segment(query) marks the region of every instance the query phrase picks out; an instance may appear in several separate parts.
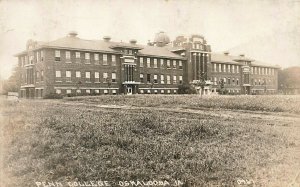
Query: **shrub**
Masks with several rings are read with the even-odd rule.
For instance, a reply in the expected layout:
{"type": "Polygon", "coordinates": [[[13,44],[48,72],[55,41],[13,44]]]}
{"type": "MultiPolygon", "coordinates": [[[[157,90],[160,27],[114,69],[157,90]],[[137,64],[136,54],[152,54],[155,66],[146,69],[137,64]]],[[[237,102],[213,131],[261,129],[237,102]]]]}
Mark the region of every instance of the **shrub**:
{"type": "Polygon", "coordinates": [[[54,93],[50,93],[46,95],[42,98],[47,99],[61,99],[64,97],[60,94],[54,93]]]}
{"type": "Polygon", "coordinates": [[[195,88],[188,84],[182,84],[178,86],[178,94],[195,94],[198,92],[196,92],[195,88]]]}

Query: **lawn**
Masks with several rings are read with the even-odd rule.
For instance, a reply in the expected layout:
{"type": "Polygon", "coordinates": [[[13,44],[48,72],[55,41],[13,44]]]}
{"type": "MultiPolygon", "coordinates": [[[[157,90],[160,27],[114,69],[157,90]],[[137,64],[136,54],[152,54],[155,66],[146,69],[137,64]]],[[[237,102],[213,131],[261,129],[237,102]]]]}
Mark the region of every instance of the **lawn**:
{"type": "Polygon", "coordinates": [[[131,96],[123,95],[119,95],[115,96],[107,95],[108,96],[71,97],[67,97],[63,99],[67,101],[90,103],[93,104],[105,104],[126,105],[130,106],[161,107],[169,108],[170,107],[177,107],[197,109],[207,108],[214,109],[223,109],[244,110],[255,111],[278,112],[284,112],[300,114],[300,96],[272,95],[241,95],[229,96],[221,95],[211,96],[187,95],[129,95],[131,96]]]}
{"type": "MultiPolygon", "coordinates": [[[[222,97],[204,98],[196,101],[197,96],[102,96],[104,97],[69,98],[62,101],[42,100],[43,101],[23,100],[18,105],[2,102],[2,131],[2,145],[5,152],[3,160],[3,170],[7,176],[5,185],[10,186],[33,187],[37,181],[58,181],[67,185],[67,181],[95,181],[104,180],[109,181],[112,186],[117,186],[118,181],[141,181],[156,180],[167,181],[172,185],[176,179],[182,181],[185,186],[207,186],[211,184],[223,184],[231,186],[241,179],[254,180],[257,186],[262,184],[259,179],[266,176],[257,176],[257,171],[269,167],[280,160],[282,153],[288,147],[293,146],[293,142],[274,129],[273,125],[279,123],[257,118],[247,118],[216,116],[215,113],[221,108],[232,109],[255,110],[263,99],[255,97],[222,97]],[[87,103],[144,106],[150,107],[150,109],[111,109],[99,108],[92,105],[77,106],[67,104],[71,102],[82,102],[87,103]],[[168,111],[154,110],[157,106],[170,107],[178,106],[192,108],[209,107],[212,109],[204,113],[172,112],[168,111]],[[248,100],[243,103],[238,103],[242,98],[248,100]],[[252,103],[249,109],[244,105],[252,103]]],[[[275,106],[273,102],[277,100],[269,97],[260,109],[264,111],[274,111],[278,107],[282,111],[289,111],[298,112],[296,108],[280,105],[285,101],[276,101],[280,106],[275,106]],[[270,102],[273,106],[264,106],[270,102]]],[[[294,101],[299,102],[299,97],[290,99],[294,101]]]]}

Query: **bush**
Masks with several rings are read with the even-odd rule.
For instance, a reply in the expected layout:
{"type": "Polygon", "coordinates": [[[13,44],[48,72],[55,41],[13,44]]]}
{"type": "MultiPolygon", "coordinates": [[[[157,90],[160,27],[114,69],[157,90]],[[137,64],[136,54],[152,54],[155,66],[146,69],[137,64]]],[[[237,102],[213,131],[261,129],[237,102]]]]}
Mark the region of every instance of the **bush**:
{"type": "Polygon", "coordinates": [[[50,93],[46,95],[42,98],[47,99],[61,99],[64,97],[60,94],[54,93],[50,93]]]}
{"type": "Polygon", "coordinates": [[[181,84],[183,85],[179,85],[178,88],[178,94],[195,94],[197,93],[195,89],[195,88],[188,84],[181,84]]]}

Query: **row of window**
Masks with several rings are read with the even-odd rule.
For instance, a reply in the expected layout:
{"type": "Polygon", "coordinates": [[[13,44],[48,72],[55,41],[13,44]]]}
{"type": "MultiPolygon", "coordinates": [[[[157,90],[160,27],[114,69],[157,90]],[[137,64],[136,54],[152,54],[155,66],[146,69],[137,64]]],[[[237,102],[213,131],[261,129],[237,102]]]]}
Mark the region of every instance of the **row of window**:
{"type": "Polygon", "coordinates": [[[160,84],[178,84],[176,83],[182,84],[182,80],[183,82],[182,76],[179,76],[174,75],[171,81],[171,77],[170,75],[166,75],[165,77],[165,75],[161,74],[160,77],[156,74],[152,75],[150,74],[146,74],[146,79],[144,78],[144,74],[140,74],[140,82],[143,83],[149,83],[158,84],[160,81],[160,84]],[[166,80],[165,78],[166,77],[166,80]],[[178,77],[178,80],[177,78],[178,77]],[[177,82],[178,81],[180,82],[177,82]]]}
{"type": "MultiPolygon", "coordinates": [[[[231,64],[223,64],[213,63],[213,71],[216,72],[222,72],[235,73],[239,73],[240,66],[231,64]]],[[[275,73],[275,72],[274,68],[260,67],[251,67],[251,74],[266,75],[274,75],[275,73]]]]}
{"type": "Polygon", "coordinates": [[[237,78],[228,78],[214,77],[213,80],[213,84],[216,85],[221,84],[222,81],[224,84],[231,85],[239,85],[239,79],[237,78]]]}
{"type": "Polygon", "coordinates": [[[272,85],[276,82],[272,79],[252,79],[251,82],[252,80],[252,85],[272,85]]]}
{"type": "MultiPolygon", "coordinates": [[[[116,81],[116,73],[111,73],[111,82],[109,79],[109,73],[105,72],[103,74],[103,82],[110,82],[115,83],[116,81]]],[[[65,74],[66,82],[72,82],[72,71],[65,71],[65,74]]],[[[55,72],[56,82],[61,82],[62,80],[61,81],[62,76],[62,72],[61,71],[57,71],[55,72]]],[[[86,82],[91,82],[91,73],[90,71],[86,71],[85,73],[85,77],[84,77],[86,82]]],[[[98,72],[94,72],[94,82],[96,83],[100,83],[100,73],[98,72]]],[[[76,78],[80,78],[82,77],[81,73],[82,75],[81,71],[75,71],[75,76],[76,78]]]]}
{"type": "Polygon", "coordinates": [[[173,91],[172,89],[172,93],[170,89],[164,90],[165,89],[156,90],[158,89],[151,90],[153,89],[140,89],[139,92],[141,94],[149,94],[153,93],[156,94],[160,93],[163,94],[167,93],[169,94],[173,93],[176,94],[177,92],[178,91],[174,89],[173,91]]]}
{"type": "MultiPolygon", "coordinates": [[[[95,94],[100,94],[100,89],[92,89],[94,90],[88,89],[78,89],[74,90],[70,89],[55,89],[57,95],[58,94],[77,94],[75,93],[80,94],[84,93],[87,94],[91,94],[93,92],[95,94]]],[[[103,94],[117,94],[117,90],[116,89],[112,89],[111,91],[108,89],[103,89],[103,94]]]]}
{"type": "Polygon", "coordinates": [[[266,75],[273,75],[275,74],[275,70],[273,68],[261,67],[251,67],[251,74],[266,75]]]}
{"type": "MultiPolygon", "coordinates": [[[[101,55],[97,53],[93,53],[93,58],[95,62],[96,63],[100,61],[101,60],[103,61],[103,63],[108,61],[108,54],[101,54],[101,55]],[[101,56],[101,59],[100,58],[101,56]]],[[[55,50],[55,61],[60,61],[61,59],[61,51],[59,50],[55,50]]],[[[67,62],[70,61],[71,61],[71,53],[74,53],[70,51],[65,51],[65,58],[67,62]]],[[[84,59],[87,61],[85,62],[90,62],[91,58],[91,53],[87,52],[84,53],[84,59]]],[[[81,52],[76,51],[75,54],[75,58],[78,59],[76,60],[81,59],[81,52]]],[[[110,58],[111,62],[116,62],[116,55],[110,55],[110,58]]]]}
{"type": "Polygon", "coordinates": [[[222,72],[235,73],[239,73],[239,68],[241,67],[237,65],[227,64],[221,64],[213,63],[213,71],[216,72],[222,72]]]}
{"type": "Polygon", "coordinates": [[[178,69],[183,69],[182,61],[180,60],[176,61],[178,60],[171,60],[173,61],[169,60],[161,59],[154,58],[152,62],[153,62],[152,64],[150,58],[142,57],[139,58],[139,63],[140,67],[144,67],[144,60],[146,60],[146,67],[149,68],[153,67],[154,68],[158,68],[158,62],[159,60],[160,68],[164,68],[165,66],[165,61],[166,63],[166,68],[171,68],[176,69],[177,67],[178,66],[178,69]],[[177,64],[178,61],[178,65],[177,64]],[[172,65],[171,63],[172,62],[172,65]]]}

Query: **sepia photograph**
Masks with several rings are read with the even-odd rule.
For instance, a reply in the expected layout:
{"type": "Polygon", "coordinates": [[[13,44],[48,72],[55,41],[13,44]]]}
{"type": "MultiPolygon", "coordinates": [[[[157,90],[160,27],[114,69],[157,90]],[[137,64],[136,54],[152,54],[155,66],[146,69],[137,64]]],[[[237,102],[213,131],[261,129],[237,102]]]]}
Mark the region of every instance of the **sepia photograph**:
{"type": "Polygon", "coordinates": [[[0,0],[0,187],[165,187],[300,187],[300,0],[66,0],[0,0]]]}

